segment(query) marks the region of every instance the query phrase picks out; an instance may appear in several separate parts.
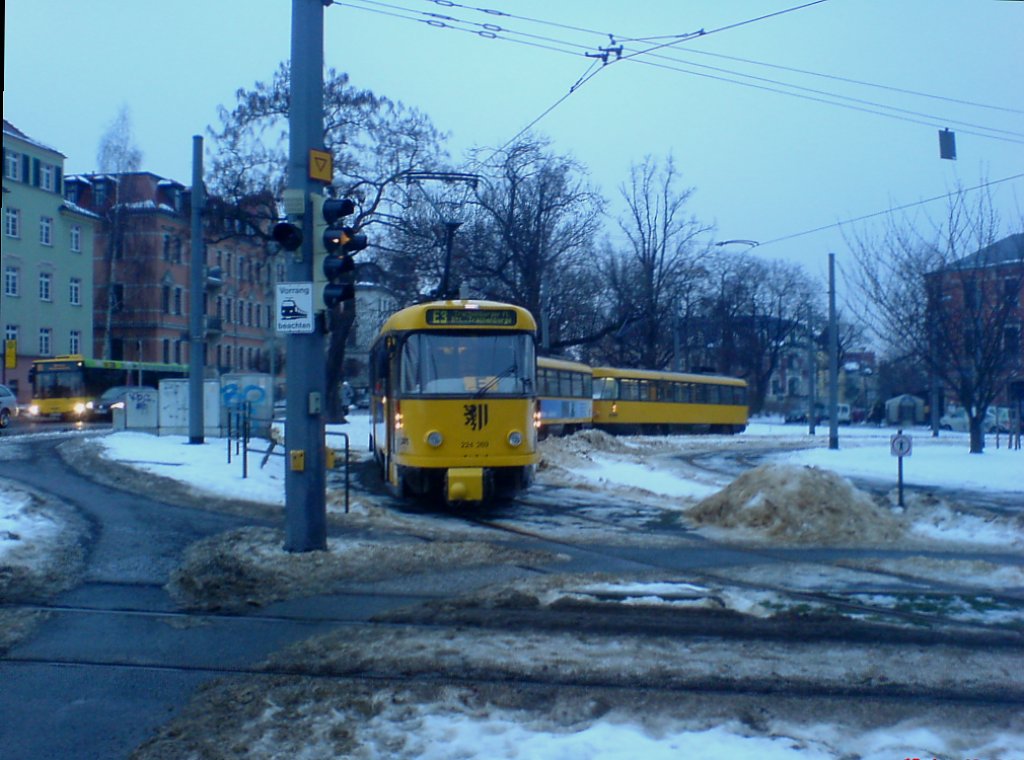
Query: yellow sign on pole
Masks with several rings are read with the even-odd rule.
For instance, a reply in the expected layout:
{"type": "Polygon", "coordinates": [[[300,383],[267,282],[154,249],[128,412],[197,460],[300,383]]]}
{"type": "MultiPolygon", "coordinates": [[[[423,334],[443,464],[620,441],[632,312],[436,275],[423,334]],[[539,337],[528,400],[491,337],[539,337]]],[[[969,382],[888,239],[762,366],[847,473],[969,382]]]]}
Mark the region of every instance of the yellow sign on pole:
{"type": "Polygon", "coordinates": [[[17,366],[17,341],[13,339],[6,339],[4,345],[4,353],[5,369],[15,369],[17,366]]]}
{"type": "Polygon", "coordinates": [[[315,149],[309,149],[309,158],[308,173],[309,179],[330,184],[333,179],[333,156],[328,152],[315,149]]]}

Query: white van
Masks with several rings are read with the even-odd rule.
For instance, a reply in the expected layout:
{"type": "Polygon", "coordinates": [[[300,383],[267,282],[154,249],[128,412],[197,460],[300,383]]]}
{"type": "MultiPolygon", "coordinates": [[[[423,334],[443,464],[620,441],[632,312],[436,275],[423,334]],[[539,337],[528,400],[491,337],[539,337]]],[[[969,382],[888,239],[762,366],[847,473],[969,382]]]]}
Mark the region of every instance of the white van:
{"type": "MultiPolygon", "coordinates": [[[[989,407],[986,412],[985,418],[982,425],[982,430],[986,433],[1007,432],[1010,426],[1009,421],[1009,407],[989,407]]],[[[959,432],[969,432],[969,420],[965,409],[961,407],[951,408],[940,418],[939,425],[941,429],[959,432]]]]}
{"type": "Polygon", "coordinates": [[[845,403],[839,403],[837,406],[837,418],[838,424],[846,425],[851,424],[852,418],[850,405],[845,403]]]}

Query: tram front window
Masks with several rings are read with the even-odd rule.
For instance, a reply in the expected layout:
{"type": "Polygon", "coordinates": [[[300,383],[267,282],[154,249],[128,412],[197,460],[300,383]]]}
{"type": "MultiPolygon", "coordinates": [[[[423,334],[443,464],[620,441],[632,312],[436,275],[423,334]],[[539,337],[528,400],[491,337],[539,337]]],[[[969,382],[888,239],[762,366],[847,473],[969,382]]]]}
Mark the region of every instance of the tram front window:
{"type": "Polygon", "coordinates": [[[535,351],[532,337],[525,333],[502,332],[497,334],[474,333],[460,334],[415,333],[408,336],[403,345],[400,362],[400,389],[403,395],[525,395],[533,392],[533,378],[535,374],[535,351]]]}

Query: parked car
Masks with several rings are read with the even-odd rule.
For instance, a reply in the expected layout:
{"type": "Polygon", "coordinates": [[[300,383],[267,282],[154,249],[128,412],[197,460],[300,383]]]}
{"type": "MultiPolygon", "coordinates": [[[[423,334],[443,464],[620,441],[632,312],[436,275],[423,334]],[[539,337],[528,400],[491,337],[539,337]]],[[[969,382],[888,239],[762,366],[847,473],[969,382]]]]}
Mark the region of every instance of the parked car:
{"type": "MultiPolygon", "coordinates": [[[[1010,427],[1009,420],[1009,409],[1005,407],[988,407],[982,426],[983,433],[1008,432],[1010,427]]],[[[940,418],[939,425],[941,429],[959,432],[969,432],[969,420],[965,408],[958,407],[950,410],[940,418]]]]}
{"type": "Polygon", "coordinates": [[[12,418],[17,416],[19,411],[15,394],[5,385],[0,385],[0,428],[6,428],[12,418]]]}
{"type": "Polygon", "coordinates": [[[132,391],[147,390],[154,390],[154,389],[141,386],[114,386],[103,393],[97,401],[92,410],[92,416],[95,418],[111,418],[114,408],[124,408],[127,395],[132,391]]]}

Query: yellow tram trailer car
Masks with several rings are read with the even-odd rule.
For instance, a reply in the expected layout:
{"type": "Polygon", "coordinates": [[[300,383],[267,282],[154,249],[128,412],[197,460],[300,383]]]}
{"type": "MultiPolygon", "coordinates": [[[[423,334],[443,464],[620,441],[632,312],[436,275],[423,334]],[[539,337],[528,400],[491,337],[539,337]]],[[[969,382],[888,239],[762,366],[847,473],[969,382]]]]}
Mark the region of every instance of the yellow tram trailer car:
{"type": "Polygon", "coordinates": [[[743,379],[725,376],[597,367],[593,371],[594,402],[593,407],[593,427],[610,432],[631,433],[708,432],[715,433],[740,433],[746,428],[748,417],[747,384],[743,379]]]}
{"type": "Polygon", "coordinates": [[[398,495],[428,495],[440,492],[448,503],[482,502],[499,492],[526,487],[532,481],[538,459],[537,434],[539,419],[536,391],[536,323],[529,311],[513,305],[488,301],[460,300],[427,302],[402,309],[391,316],[382,327],[371,351],[372,450],[390,489],[398,495]]]}

